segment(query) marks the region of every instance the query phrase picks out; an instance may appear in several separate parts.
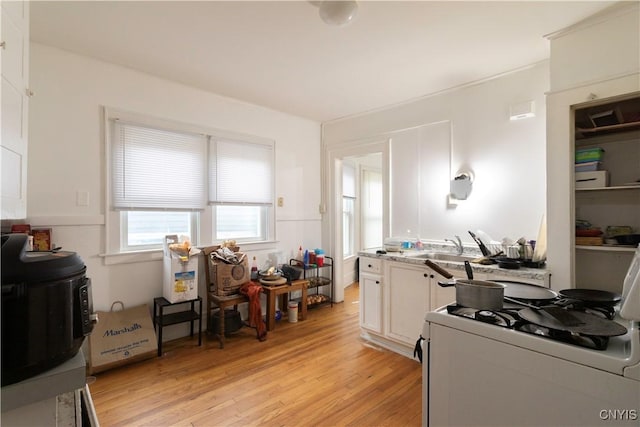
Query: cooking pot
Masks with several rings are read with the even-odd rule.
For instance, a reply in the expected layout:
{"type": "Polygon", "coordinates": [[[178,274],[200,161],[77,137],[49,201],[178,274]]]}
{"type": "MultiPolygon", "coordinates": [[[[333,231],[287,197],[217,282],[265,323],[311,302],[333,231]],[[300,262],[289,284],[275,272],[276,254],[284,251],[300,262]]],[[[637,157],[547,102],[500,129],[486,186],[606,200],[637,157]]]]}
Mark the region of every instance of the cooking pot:
{"type": "Polygon", "coordinates": [[[504,290],[507,286],[499,283],[477,280],[472,280],[472,271],[470,266],[465,262],[465,266],[469,279],[465,280],[457,280],[445,269],[429,260],[425,260],[425,264],[449,280],[448,282],[437,282],[442,287],[450,287],[455,286],[456,290],[456,303],[462,306],[474,308],[481,310],[491,310],[496,311],[503,309],[504,290]]]}
{"type": "Polygon", "coordinates": [[[439,286],[446,287],[456,286],[456,303],[461,306],[475,308],[479,310],[488,310],[497,311],[503,308],[504,291],[506,285],[499,283],[477,280],[457,280],[448,282],[438,282],[439,286]]]}

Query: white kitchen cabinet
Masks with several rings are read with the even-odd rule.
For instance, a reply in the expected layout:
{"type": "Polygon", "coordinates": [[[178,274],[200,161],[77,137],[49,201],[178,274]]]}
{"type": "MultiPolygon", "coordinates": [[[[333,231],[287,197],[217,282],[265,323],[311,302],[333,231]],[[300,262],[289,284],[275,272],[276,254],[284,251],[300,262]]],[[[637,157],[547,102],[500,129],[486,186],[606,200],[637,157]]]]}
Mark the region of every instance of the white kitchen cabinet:
{"type": "MultiPolygon", "coordinates": [[[[431,291],[431,297],[430,312],[444,306],[455,303],[456,299],[456,294],[455,287],[443,287],[437,284],[440,282],[447,282],[448,280],[436,273],[431,273],[432,280],[431,291]]],[[[447,269],[456,279],[467,279],[466,272],[452,269],[447,269]]],[[[476,274],[473,278],[480,280],[484,278],[476,274]]]]}
{"type": "Polygon", "coordinates": [[[426,267],[415,266],[401,262],[389,262],[388,267],[386,292],[384,293],[385,301],[384,311],[385,315],[385,329],[387,337],[412,346],[419,337],[421,332],[425,314],[430,310],[430,298],[433,272],[426,267]]]}
{"type": "Polygon", "coordinates": [[[28,138],[28,101],[30,94],[28,86],[29,54],[29,3],[25,1],[3,1],[1,5],[2,37],[2,100],[1,107],[2,135],[0,147],[1,177],[0,199],[1,211],[0,218],[5,219],[21,219],[26,217],[27,146],[28,138]]]}
{"type": "MultiPolygon", "coordinates": [[[[361,333],[363,339],[412,359],[416,342],[420,336],[426,313],[456,302],[456,287],[440,287],[437,282],[448,280],[417,259],[404,258],[400,255],[360,255],[359,266],[359,314],[361,333]]],[[[492,266],[482,266],[472,265],[474,279],[483,280],[489,278],[519,281],[548,286],[548,279],[522,278],[534,274],[517,270],[492,272],[498,269],[492,266]]],[[[444,263],[443,267],[457,279],[466,279],[467,275],[462,263],[448,264],[444,263]]]]}
{"type": "Polygon", "coordinates": [[[361,272],[359,279],[359,313],[360,327],[367,330],[378,334],[382,333],[382,312],[383,282],[382,275],[366,273],[361,272]]]}

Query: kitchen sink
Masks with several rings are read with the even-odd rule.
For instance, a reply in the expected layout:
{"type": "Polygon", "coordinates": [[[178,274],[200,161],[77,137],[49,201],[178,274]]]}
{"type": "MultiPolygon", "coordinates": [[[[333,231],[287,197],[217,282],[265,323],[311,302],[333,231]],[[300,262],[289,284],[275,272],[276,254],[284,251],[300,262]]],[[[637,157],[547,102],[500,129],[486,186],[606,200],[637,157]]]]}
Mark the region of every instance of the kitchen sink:
{"type": "Polygon", "coordinates": [[[424,253],[420,254],[412,255],[408,256],[411,258],[423,259],[427,259],[439,261],[444,261],[459,262],[470,261],[478,257],[467,255],[460,255],[448,253],[424,253]]]}

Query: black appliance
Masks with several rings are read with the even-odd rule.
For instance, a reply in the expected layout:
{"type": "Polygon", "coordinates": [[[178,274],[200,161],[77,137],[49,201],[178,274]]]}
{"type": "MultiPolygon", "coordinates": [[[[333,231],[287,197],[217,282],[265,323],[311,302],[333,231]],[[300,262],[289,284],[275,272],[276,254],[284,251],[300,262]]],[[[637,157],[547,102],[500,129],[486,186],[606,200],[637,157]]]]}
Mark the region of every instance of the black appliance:
{"type": "Polygon", "coordinates": [[[1,236],[2,342],[1,380],[2,386],[12,384],[34,376],[61,364],[77,355],[86,336],[90,334],[93,328],[92,316],[93,310],[90,279],[86,277],[86,268],[82,260],[75,252],[57,251],[31,252],[27,250],[27,234],[10,234],[1,236]]]}

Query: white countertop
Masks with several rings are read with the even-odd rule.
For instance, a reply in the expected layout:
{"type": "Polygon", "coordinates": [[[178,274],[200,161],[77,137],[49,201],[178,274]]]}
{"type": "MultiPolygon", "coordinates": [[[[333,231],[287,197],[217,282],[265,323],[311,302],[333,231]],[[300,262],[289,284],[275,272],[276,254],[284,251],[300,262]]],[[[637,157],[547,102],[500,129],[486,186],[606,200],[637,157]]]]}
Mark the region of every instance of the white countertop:
{"type": "MultiPolygon", "coordinates": [[[[516,280],[521,279],[526,279],[540,281],[548,285],[550,280],[551,272],[545,268],[528,268],[522,267],[518,269],[508,269],[500,268],[497,264],[489,265],[478,264],[471,262],[472,269],[474,273],[481,273],[512,277],[516,280]]],[[[433,249],[428,248],[422,251],[412,250],[408,250],[401,252],[388,252],[385,254],[377,254],[375,249],[358,252],[359,256],[378,258],[391,261],[397,261],[415,265],[423,266],[425,260],[420,258],[414,258],[422,253],[434,252],[433,249]]],[[[430,260],[446,269],[465,271],[464,262],[447,261],[432,259],[430,260]]],[[[464,255],[476,256],[480,257],[480,254],[470,253],[465,253],[464,255]]]]}

